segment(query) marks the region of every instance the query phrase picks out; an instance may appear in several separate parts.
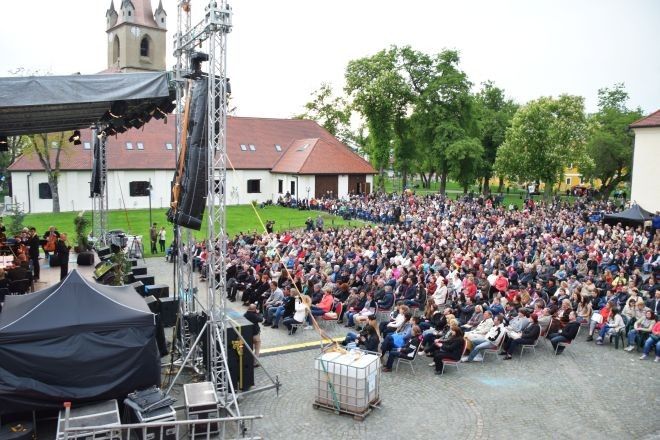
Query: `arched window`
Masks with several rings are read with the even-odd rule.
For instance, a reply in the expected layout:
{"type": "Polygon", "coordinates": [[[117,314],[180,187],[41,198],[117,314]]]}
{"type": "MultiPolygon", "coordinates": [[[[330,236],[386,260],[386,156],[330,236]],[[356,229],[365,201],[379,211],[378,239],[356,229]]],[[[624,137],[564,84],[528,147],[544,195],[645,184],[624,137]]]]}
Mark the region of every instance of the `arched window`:
{"type": "Polygon", "coordinates": [[[140,55],[144,57],[148,57],[149,55],[149,38],[145,36],[141,41],[140,46],[140,55]]]}
{"type": "Polygon", "coordinates": [[[120,44],[118,36],[115,35],[113,43],[113,62],[115,62],[119,60],[120,54],[120,44]]]}

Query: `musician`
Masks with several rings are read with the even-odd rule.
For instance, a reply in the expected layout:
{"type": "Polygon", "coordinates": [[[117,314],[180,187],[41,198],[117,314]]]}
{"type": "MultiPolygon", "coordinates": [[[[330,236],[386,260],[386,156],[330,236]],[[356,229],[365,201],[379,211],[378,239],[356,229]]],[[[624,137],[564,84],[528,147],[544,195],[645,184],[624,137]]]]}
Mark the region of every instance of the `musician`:
{"type": "Polygon", "coordinates": [[[29,230],[29,235],[27,243],[28,249],[28,255],[33,267],[33,280],[38,281],[40,277],[39,251],[40,245],[40,239],[35,227],[31,227],[29,230]]]}
{"type": "Polygon", "coordinates": [[[55,254],[57,257],[60,264],[60,281],[67,277],[68,271],[69,254],[70,252],[71,246],[68,245],[67,240],[67,233],[61,233],[56,243],[55,254]]]}
{"type": "Polygon", "coordinates": [[[50,226],[48,231],[44,232],[43,238],[46,242],[43,247],[45,253],[45,257],[48,262],[49,252],[55,252],[56,244],[57,240],[60,235],[54,226],[50,226]]]}

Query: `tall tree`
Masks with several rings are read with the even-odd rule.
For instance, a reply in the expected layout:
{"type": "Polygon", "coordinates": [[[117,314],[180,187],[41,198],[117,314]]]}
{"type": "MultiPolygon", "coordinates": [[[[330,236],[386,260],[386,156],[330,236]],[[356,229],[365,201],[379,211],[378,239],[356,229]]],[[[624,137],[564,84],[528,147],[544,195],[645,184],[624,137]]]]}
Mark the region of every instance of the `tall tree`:
{"type": "Polygon", "coordinates": [[[589,162],[585,150],[587,129],[583,97],[562,95],[558,98],[544,97],[530,102],[516,112],[512,120],[512,124],[506,133],[505,141],[498,151],[494,167],[497,172],[511,179],[522,181],[531,181],[540,180],[544,182],[546,199],[550,197],[554,185],[559,181],[565,168],[571,163],[583,165],[589,162]]]}
{"type": "Polygon", "coordinates": [[[483,193],[486,195],[490,194],[490,181],[493,175],[493,169],[498,149],[504,141],[507,128],[510,126],[511,120],[517,109],[517,105],[511,100],[506,99],[503,89],[496,87],[491,81],[484,82],[480,91],[476,96],[475,109],[481,142],[484,150],[483,158],[479,175],[483,180],[483,193]]]}
{"type": "Polygon", "coordinates": [[[25,136],[12,136],[8,138],[8,151],[0,152],[0,178],[4,187],[9,191],[11,188],[11,175],[7,172],[7,168],[11,165],[22,152],[27,140],[25,136]]]}
{"type": "Polygon", "coordinates": [[[476,179],[482,166],[484,151],[481,141],[477,138],[465,138],[449,144],[445,152],[446,160],[449,166],[450,176],[460,184],[463,189],[464,193],[467,193],[469,187],[476,179]]]}
{"type": "Polygon", "coordinates": [[[367,146],[366,150],[372,163],[379,173],[377,185],[380,189],[384,189],[384,173],[389,164],[392,151],[396,140],[395,121],[404,117],[409,99],[409,91],[407,85],[397,70],[397,59],[398,51],[396,47],[381,51],[372,56],[350,61],[346,70],[346,92],[352,97],[353,107],[365,118],[369,133],[367,146]]]}
{"type": "Polygon", "coordinates": [[[616,84],[611,88],[603,88],[598,90],[599,104],[599,111],[589,118],[590,131],[587,146],[587,154],[593,160],[579,169],[587,181],[597,179],[601,181],[600,193],[603,198],[607,199],[612,191],[618,184],[629,180],[631,176],[634,138],[632,131],[627,128],[633,122],[643,116],[640,108],[632,110],[626,107],[628,96],[623,84],[616,84]]]}
{"type": "Polygon", "coordinates": [[[329,83],[323,82],[320,87],[311,94],[312,100],[305,104],[305,112],[294,117],[298,119],[311,119],[318,123],[334,136],[338,137],[344,143],[348,140],[349,126],[351,111],[344,98],[334,95],[332,87],[329,83]]]}
{"type": "Polygon", "coordinates": [[[51,190],[53,207],[53,212],[56,213],[60,212],[60,204],[58,186],[58,181],[60,173],[61,160],[60,160],[62,152],[66,150],[71,132],[61,132],[57,133],[39,134],[26,136],[28,141],[24,149],[24,154],[28,155],[35,154],[47,175],[48,183],[51,190]]]}

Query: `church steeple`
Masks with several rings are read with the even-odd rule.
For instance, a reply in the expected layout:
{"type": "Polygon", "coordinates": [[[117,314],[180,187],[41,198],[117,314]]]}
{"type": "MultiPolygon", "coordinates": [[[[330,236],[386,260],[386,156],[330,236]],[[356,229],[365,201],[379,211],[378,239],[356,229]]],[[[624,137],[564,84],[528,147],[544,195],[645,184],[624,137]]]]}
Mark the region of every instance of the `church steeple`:
{"type": "Polygon", "coordinates": [[[161,0],[154,14],[150,0],[121,0],[119,11],[115,10],[114,0],[111,0],[111,4],[106,13],[108,41],[108,69],[114,71],[160,71],[165,70],[166,30],[166,14],[161,0]]]}

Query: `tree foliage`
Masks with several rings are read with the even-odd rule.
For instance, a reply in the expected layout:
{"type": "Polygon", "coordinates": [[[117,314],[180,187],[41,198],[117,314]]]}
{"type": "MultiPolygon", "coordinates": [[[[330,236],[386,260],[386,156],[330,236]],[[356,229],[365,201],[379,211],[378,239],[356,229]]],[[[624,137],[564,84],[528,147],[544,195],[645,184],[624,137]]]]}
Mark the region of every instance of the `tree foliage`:
{"type": "Polygon", "coordinates": [[[325,128],[329,132],[344,142],[348,139],[349,126],[351,111],[345,99],[342,97],[334,95],[332,87],[329,83],[323,82],[320,87],[311,94],[312,100],[305,104],[305,112],[294,117],[298,119],[310,119],[315,121],[325,128]]]}
{"type": "Polygon", "coordinates": [[[601,194],[605,199],[619,183],[629,180],[631,175],[634,138],[632,131],[627,128],[633,122],[643,116],[640,109],[631,110],[627,108],[628,95],[623,84],[616,84],[611,88],[603,88],[598,90],[599,104],[599,111],[589,118],[589,136],[586,148],[588,156],[593,160],[580,170],[585,178],[589,180],[598,179],[601,183],[601,194]]]}
{"type": "Polygon", "coordinates": [[[506,133],[505,141],[498,151],[495,163],[495,171],[511,179],[521,181],[544,181],[546,197],[551,194],[553,185],[559,181],[565,168],[572,162],[583,166],[588,163],[585,146],[587,131],[586,117],[584,111],[584,98],[576,96],[562,95],[558,98],[544,97],[530,102],[518,110],[512,120],[511,126],[506,133]]]}
{"type": "Polygon", "coordinates": [[[467,193],[469,186],[474,182],[478,175],[482,166],[482,162],[484,153],[484,149],[480,140],[476,138],[465,138],[450,144],[445,152],[446,159],[451,177],[462,186],[464,193],[467,193]]]}
{"type": "Polygon", "coordinates": [[[67,149],[68,139],[73,132],[60,132],[58,133],[37,134],[26,136],[27,143],[24,149],[24,154],[28,155],[35,154],[46,173],[52,196],[53,212],[60,212],[60,204],[58,186],[58,182],[60,174],[61,160],[61,153],[67,149]]]}

